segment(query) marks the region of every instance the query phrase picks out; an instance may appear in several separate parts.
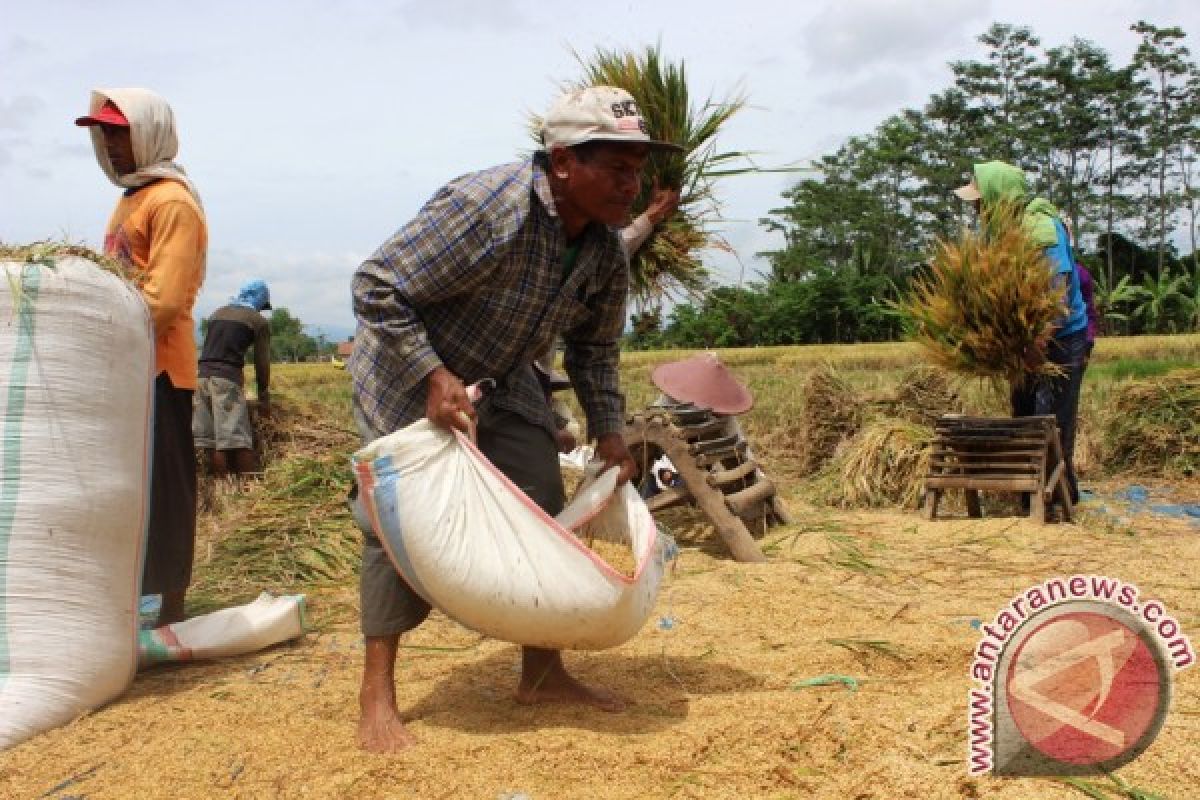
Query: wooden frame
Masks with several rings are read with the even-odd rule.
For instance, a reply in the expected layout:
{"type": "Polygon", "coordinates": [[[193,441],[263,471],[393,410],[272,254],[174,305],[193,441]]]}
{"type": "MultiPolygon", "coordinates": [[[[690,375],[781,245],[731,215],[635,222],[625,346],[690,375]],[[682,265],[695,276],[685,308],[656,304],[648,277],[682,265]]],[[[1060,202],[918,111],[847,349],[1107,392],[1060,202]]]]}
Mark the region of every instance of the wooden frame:
{"type": "Polygon", "coordinates": [[[1072,521],[1073,509],[1066,474],[1066,464],[1054,416],[1043,415],[1008,419],[953,416],[943,416],[937,421],[929,471],[925,481],[924,510],[927,519],[935,519],[942,494],[946,489],[963,489],[969,516],[981,517],[978,491],[1009,491],[1024,492],[1030,495],[1029,516],[1044,524],[1054,503],[1059,503],[1065,521],[1072,521]]]}
{"type": "Polygon", "coordinates": [[[707,409],[685,405],[653,406],[628,418],[624,436],[631,451],[646,454],[650,447],[660,451],[670,459],[682,481],[682,486],[664,491],[648,500],[647,507],[654,512],[685,504],[697,506],[711,521],[717,533],[737,561],[761,562],[766,560],[746,522],[765,521],[766,525],[784,524],[789,520],[773,483],[754,460],[748,457],[749,445],[739,434],[729,434],[728,419],[717,416],[707,409]]]}

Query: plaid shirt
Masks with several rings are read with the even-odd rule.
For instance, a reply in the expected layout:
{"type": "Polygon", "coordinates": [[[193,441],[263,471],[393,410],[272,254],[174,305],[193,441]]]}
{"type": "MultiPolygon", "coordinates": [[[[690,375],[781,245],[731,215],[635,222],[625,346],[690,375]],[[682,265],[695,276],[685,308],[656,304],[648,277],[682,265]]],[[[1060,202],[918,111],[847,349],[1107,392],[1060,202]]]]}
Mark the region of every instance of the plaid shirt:
{"type": "Polygon", "coordinates": [[[565,367],[586,413],[590,437],[621,431],[625,404],[618,385],[618,339],[623,330],[629,269],[615,229],[593,223],[583,233],[574,269],[564,281],[563,253],[567,240],[554,206],[542,161],[535,159],[485,170],[458,178],[437,192],[412,221],[381,246],[357,271],[352,282],[353,305],[358,324],[349,370],[353,377],[355,410],[360,420],[379,436],[399,429],[425,416],[425,376],[442,364],[467,384],[492,377],[497,383],[492,402],[552,431],[555,419],[531,364],[561,333],[566,345],[565,367]]]}

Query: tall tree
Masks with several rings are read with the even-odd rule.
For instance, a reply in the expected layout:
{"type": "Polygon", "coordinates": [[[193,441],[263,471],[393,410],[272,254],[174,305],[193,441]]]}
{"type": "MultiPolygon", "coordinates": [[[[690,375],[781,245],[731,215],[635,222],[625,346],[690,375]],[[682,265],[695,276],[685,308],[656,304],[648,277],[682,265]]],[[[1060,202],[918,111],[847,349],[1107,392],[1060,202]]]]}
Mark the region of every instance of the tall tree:
{"type": "Polygon", "coordinates": [[[1040,41],[1029,28],[996,23],[977,39],[988,48],[986,61],[959,61],[951,64],[956,86],[963,92],[971,106],[979,112],[979,139],[986,156],[1016,163],[1025,163],[1031,149],[1038,149],[1031,139],[1038,131],[1039,104],[1042,96],[1041,79],[1036,68],[1040,41]]]}
{"type": "Polygon", "coordinates": [[[1193,120],[1188,119],[1187,77],[1192,68],[1188,59],[1190,52],[1183,44],[1186,33],[1179,27],[1160,28],[1143,20],[1130,27],[1142,37],[1132,63],[1138,75],[1138,87],[1146,103],[1144,142],[1139,153],[1144,161],[1153,165],[1153,177],[1148,180],[1147,233],[1152,231],[1157,241],[1157,267],[1160,279],[1166,260],[1168,233],[1168,219],[1179,204],[1178,196],[1172,196],[1168,182],[1178,162],[1177,155],[1188,132],[1193,129],[1193,120]]]}

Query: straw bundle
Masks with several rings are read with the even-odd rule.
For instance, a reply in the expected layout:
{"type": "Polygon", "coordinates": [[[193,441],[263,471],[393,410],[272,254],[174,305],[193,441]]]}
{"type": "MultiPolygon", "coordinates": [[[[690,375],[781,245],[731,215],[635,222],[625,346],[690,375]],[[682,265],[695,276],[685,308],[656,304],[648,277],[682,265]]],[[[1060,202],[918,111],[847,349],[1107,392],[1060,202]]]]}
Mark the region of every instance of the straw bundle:
{"type": "Polygon", "coordinates": [[[922,481],[928,471],[933,433],[931,428],[901,419],[881,417],[869,421],[841,450],[822,472],[818,480],[818,492],[825,503],[842,508],[875,507],[898,505],[908,508],[915,508],[920,497],[922,481]]]}
{"type": "Polygon", "coordinates": [[[1053,275],[1045,253],[1022,229],[1018,209],[1001,207],[992,211],[982,231],[965,230],[956,241],[940,241],[936,246],[928,274],[915,280],[910,295],[898,304],[911,335],[934,364],[958,373],[1007,381],[1012,385],[1021,385],[1033,376],[1057,374],[1058,368],[1046,359],[1046,350],[1058,321],[1065,315],[1064,290],[1053,285],[1053,275]]]}
{"type": "Polygon", "coordinates": [[[856,433],[862,423],[864,407],[856,392],[830,365],[826,364],[811,370],[802,388],[803,402],[801,425],[799,429],[801,470],[805,474],[815,472],[833,456],[839,445],[856,433]]]}
{"type": "Polygon", "coordinates": [[[1103,448],[1105,466],[1112,470],[1131,470],[1169,475],[1193,475],[1200,470],[1200,370],[1174,371],[1153,379],[1131,382],[1116,392],[1105,429],[1103,448]]]}
{"type": "Polygon", "coordinates": [[[902,376],[893,393],[883,404],[890,408],[890,415],[914,423],[932,427],[935,421],[944,414],[963,412],[963,401],[945,371],[934,367],[919,366],[908,369],[902,376]]]}
{"type": "MultiPolygon", "coordinates": [[[[677,212],[651,234],[639,251],[631,259],[631,295],[637,309],[657,306],[664,297],[697,298],[709,285],[709,274],[698,253],[707,248],[730,249],[711,227],[720,216],[713,185],[718,177],[755,171],[753,166],[735,167],[733,163],[748,156],[742,152],[717,152],[714,138],[725,123],[746,105],[745,97],[736,93],[720,101],[709,97],[696,104],[691,97],[684,62],[670,63],[663,59],[659,46],[650,46],[641,52],[598,49],[588,58],[575,54],[583,75],[565,88],[605,85],[623,88],[633,96],[652,136],[683,147],[681,154],[658,153],[652,156],[643,173],[641,190],[633,208],[635,216],[644,210],[656,186],[678,188],[682,194],[677,212]]],[[[541,120],[535,117],[530,123],[540,144],[541,120]]]]}

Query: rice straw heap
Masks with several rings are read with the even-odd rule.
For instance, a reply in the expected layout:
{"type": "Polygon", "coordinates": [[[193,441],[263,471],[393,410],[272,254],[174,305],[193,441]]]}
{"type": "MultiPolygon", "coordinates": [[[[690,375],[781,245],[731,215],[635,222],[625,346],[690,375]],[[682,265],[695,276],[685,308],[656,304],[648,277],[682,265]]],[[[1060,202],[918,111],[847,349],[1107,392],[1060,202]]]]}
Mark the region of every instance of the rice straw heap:
{"type": "Polygon", "coordinates": [[[1200,370],[1180,370],[1151,379],[1130,382],[1116,392],[1104,432],[1104,465],[1112,471],[1134,470],[1153,474],[1190,476],[1200,472],[1200,370]]]}
{"type": "Polygon", "coordinates": [[[927,366],[916,366],[905,371],[891,396],[882,404],[889,408],[890,415],[907,421],[932,427],[938,418],[945,414],[963,412],[963,402],[946,372],[939,368],[927,366]]]}
{"type": "Polygon", "coordinates": [[[868,421],[860,431],[843,446],[837,455],[822,472],[818,481],[818,491],[825,503],[842,508],[897,506],[915,508],[921,496],[922,480],[928,471],[933,433],[930,427],[896,418],[880,417],[868,421]]]}
{"type": "Polygon", "coordinates": [[[832,457],[840,445],[854,435],[862,424],[864,407],[855,390],[829,365],[825,364],[811,371],[802,387],[803,403],[801,423],[799,431],[801,471],[805,474],[815,472],[832,457]]]}

